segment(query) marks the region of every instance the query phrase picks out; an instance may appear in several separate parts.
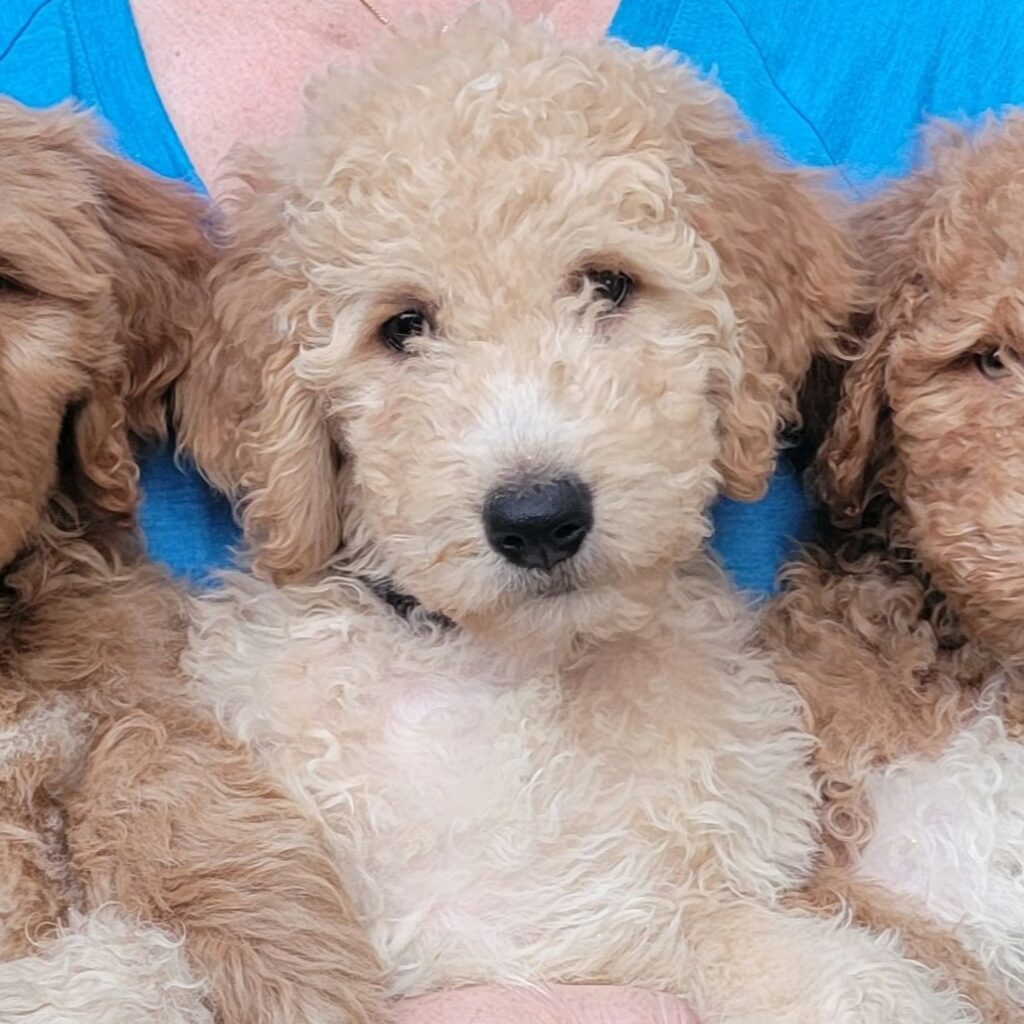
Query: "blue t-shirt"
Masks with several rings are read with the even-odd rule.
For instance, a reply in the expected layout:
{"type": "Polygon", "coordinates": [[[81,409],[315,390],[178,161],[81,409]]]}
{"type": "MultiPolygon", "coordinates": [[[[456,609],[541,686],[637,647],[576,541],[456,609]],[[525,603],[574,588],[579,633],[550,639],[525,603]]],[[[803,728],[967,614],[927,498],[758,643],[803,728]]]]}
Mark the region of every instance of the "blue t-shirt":
{"type": "MultiPolygon", "coordinates": [[[[925,114],[970,115],[1024,99],[1024,7],[1016,0],[739,0],[622,0],[610,32],[638,46],[665,45],[688,55],[701,69],[714,74],[757,128],[793,159],[813,165],[836,166],[853,192],[864,192],[880,175],[902,171],[908,165],[915,129],[925,114]]],[[[152,83],[127,0],[0,0],[0,91],[35,106],[49,106],[71,96],[97,111],[112,127],[121,152],[161,174],[201,186],[152,83]]],[[[176,468],[168,452],[149,454],[143,461],[143,526],[152,556],[193,579],[226,562],[236,534],[226,503],[205,488],[193,471],[176,468]]],[[[795,475],[783,462],[765,499],[752,505],[723,500],[715,510],[715,546],[737,583],[751,591],[766,592],[793,538],[806,532],[806,508],[795,475]]]]}

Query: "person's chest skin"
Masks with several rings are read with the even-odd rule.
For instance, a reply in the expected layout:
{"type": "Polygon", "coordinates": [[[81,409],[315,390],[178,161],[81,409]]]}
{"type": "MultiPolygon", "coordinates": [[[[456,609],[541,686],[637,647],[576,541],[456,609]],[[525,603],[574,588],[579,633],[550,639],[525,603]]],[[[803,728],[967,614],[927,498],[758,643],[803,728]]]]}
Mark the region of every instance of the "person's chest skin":
{"type": "MultiPolygon", "coordinates": [[[[388,30],[357,0],[131,0],[131,5],[152,77],[170,118],[202,182],[215,195],[224,172],[224,159],[235,144],[261,144],[283,137],[301,122],[302,89],[307,79],[333,64],[366,61],[376,46],[387,42],[388,30]]],[[[573,41],[596,40],[606,32],[619,0],[510,0],[515,15],[527,19],[546,14],[562,36],[573,41]]],[[[466,0],[373,0],[373,6],[399,30],[425,15],[450,20],[469,5],[466,0]]]]}

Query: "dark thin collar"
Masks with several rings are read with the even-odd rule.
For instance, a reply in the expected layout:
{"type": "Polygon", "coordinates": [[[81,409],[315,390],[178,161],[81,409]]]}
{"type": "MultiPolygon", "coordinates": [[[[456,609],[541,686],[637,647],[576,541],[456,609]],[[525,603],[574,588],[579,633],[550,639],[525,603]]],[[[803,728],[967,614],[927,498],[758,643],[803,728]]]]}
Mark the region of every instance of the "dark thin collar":
{"type": "Polygon", "coordinates": [[[372,579],[363,577],[362,581],[379,599],[387,605],[402,619],[409,622],[418,611],[420,618],[444,630],[455,629],[454,622],[442,614],[426,610],[416,598],[398,590],[390,580],[372,579]]]}

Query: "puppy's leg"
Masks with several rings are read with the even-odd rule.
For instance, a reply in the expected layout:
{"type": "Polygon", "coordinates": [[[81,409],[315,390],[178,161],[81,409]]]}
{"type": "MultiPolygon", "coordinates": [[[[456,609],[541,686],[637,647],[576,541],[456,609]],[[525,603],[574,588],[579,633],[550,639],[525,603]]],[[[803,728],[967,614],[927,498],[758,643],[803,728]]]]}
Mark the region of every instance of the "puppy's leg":
{"type": "Polygon", "coordinates": [[[108,729],[91,750],[81,787],[69,805],[69,843],[73,864],[85,882],[90,907],[110,901],[145,919],[185,928],[187,954],[197,972],[208,982],[211,1000],[223,1024],[352,1024],[385,1019],[380,969],[364,937],[314,825],[262,775],[245,749],[225,738],[207,718],[177,708],[127,714],[108,729]]]}
{"type": "Polygon", "coordinates": [[[793,904],[825,915],[848,914],[853,921],[874,933],[895,932],[899,934],[901,947],[908,956],[940,972],[973,1002],[987,1024],[1024,1024],[1024,1008],[1016,1008],[1003,991],[996,986],[980,960],[945,926],[930,921],[907,906],[908,901],[879,886],[853,878],[843,869],[822,869],[805,890],[794,896],[793,904]]]}
{"type": "Polygon", "coordinates": [[[688,983],[681,991],[692,999],[702,1024],[975,1024],[982,1018],[963,996],[947,988],[938,974],[902,956],[893,941],[856,928],[840,917],[826,919],[751,903],[725,901],[696,908],[688,923],[688,983]]]}
{"type": "Polygon", "coordinates": [[[0,1021],[24,1024],[213,1024],[213,1016],[204,1003],[203,986],[191,975],[181,942],[153,927],[128,920],[107,906],[85,916],[72,911],[68,919],[35,954],[0,964],[0,1021]]]}

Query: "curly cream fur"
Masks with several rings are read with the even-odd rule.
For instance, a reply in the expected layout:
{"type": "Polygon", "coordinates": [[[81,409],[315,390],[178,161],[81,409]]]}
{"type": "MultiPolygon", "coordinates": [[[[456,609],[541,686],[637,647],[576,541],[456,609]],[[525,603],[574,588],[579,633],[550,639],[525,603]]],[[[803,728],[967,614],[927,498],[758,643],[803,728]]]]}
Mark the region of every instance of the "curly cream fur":
{"type": "Polygon", "coordinates": [[[188,662],[225,724],[248,743],[322,823],[398,995],[478,982],[605,982],[655,986],[688,996],[706,1022],[968,1022],[975,1011],[928,970],[901,957],[897,940],[779,906],[783,893],[808,879],[815,848],[815,798],[800,702],[750,646],[750,616],[700,550],[716,493],[758,494],[771,467],[776,429],[815,349],[856,299],[858,283],[829,199],[750,140],[724,96],[671,57],[610,44],[565,50],[545,30],[476,11],[446,33],[395,44],[376,71],[330,75],[311,92],[306,130],[282,149],[249,159],[229,224],[233,240],[215,275],[216,324],[183,389],[183,439],[212,479],[240,496],[256,574],[228,574],[221,589],[197,601],[188,662]],[[594,490],[595,526],[577,557],[550,573],[515,569],[487,547],[479,511],[486,493],[500,482],[559,472],[577,473],[594,490]],[[613,314],[586,283],[586,267],[628,270],[640,283],[632,302],[613,314]],[[381,344],[379,324],[414,303],[435,323],[400,356],[381,344]],[[372,588],[384,578],[421,603],[407,620],[391,611],[372,588]]]}
{"type": "Polygon", "coordinates": [[[40,952],[0,965],[0,1020],[31,1024],[68,1024],[80,1022],[111,1024],[215,1024],[205,999],[204,985],[197,981],[182,948],[182,942],[152,927],[125,919],[108,906],[86,915],[71,911],[66,922],[49,938],[40,952]]]}
{"type": "Polygon", "coordinates": [[[1024,1019],[1024,836],[1020,821],[1024,775],[1020,625],[1024,603],[1020,553],[1024,519],[1019,494],[1024,474],[1021,410],[1024,317],[1019,281],[1024,251],[1024,117],[1013,113],[970,134],[942,124],[932,128],[928,163],[866,205],[856,221],[859,238],[874,276],[874,312],[843,381],[834,419],[818,457],[817,477],[841,529],[830,537],[831,551],[788,571],[788,590],[768,613],[764,633],[782,671],[809,703],[825,794],[826,865],[810,898],[829,907],[853,885],[865,898],[851,900],[859,918],[885,922],[896,891],[904,917],[918,917],[915,953],[926,962],[944,963],[995,1021],[1024,1019]],[[980,372],[976,355],[1003,346],[1007,372],[994,380],[980,372]],[[949,957],[957,940],[963,952],[949,957]]]}
{"type": "Polygon", "coordinates": [[[67,110],[32,114],[6,101],[0,107],[0,732],[0,1019],[52,1024],[136,1022],[310,1023],[380,1019],[383,1013],[374,960],[353,918],[317,828],[193,699],[177,666],[186,634],[183,597],[161,571],[143,561],[134,527],[138,475],[128,431],[163,435],[166,393],[183,367],[205,308],[204,276],[212,255],[201,228],[202,205],[101,150],[86,119],[67,110]]]}
{"type": "MultiPolygon", "coordinates": [[[[428,42],[418,39],[387,58],[402,65],[400,96],[369,74],[326,80],[313,90],[309,134],[270,154],[250,154],[243,164],[233,245],[217,271],[218,337],[197,352],[184,393],[183,440],[219,486],[241,492],[257,568],[294,575],[320,567],[337,549],[340,529],[337,490],[351,485],[336,456],[348,439],[334,436],[320,406],[329,397],[339,422],[350,421],[348,402],[367,414],[383,389],[408,388],[409,420],[425,417],[407,375],[386,370],[391,363],[366,332],[411,299],[432,303],[446,328],[430,350],[444,358],[474,342],[465,388],[503,387],[496,372],[502,349],[508,354],[507,383],[523,379],[522,368],[542,354],[553,368],[533,390],[576,387],[603,411],[612,404],[597,374],[614,372],[612,352],[596,367],[574,363],[580,348],[616,329],[650,365],[645,385],[622,395],[611,428],[632,431],[635,444],[658,442],[642,421],[632,425],[682,345],[694,353],[687,384],[716,394],[714,459],[697,447],[692,463],[715,462],[706,482],[745,498],[761,494],[773,458],[777,425],[793,412],[793,393],[812,355],[809,339],[828,337],[827,323],[844,315],[857,291],[840,230],[829,214],[833,203],[800,172],[779,166],[762,146],[736,137],[745,129],[725,96],[660,51],[631,55],[611,44],[571,55],[538,30],[510,39],[483,25],[464,52],[448,46],[424,62],[417,54],[428,42]],[[568,277],[603,259],[647,275],[647,286],[630,317],[611,325],[583,312],[568,277]],[[360,376],[361,390],[346,388],[338,368],[360,376]],[[326,144],[342,131],[355,135],[347,147],[326,144]],[[526,74],[502,73],[528,62],[526,74]]],[[[397,401],[351,426],[408,433],[397,401]]],[[[524,419],[542,395],[523,393],[518,402],[524,419]]],[[[350,542],[358,547],[360,524],[349,522],[350,542]]],[[[564,402],[586,408],[583,398],[565,393],[564,402]]],[[[675,517],[691,532],[696,515],[675,517]]],[[[665,402],[689,397],[668,387],[665,402]]],[[[467,19],[460,39],[478,32],[467,19]]]]}

